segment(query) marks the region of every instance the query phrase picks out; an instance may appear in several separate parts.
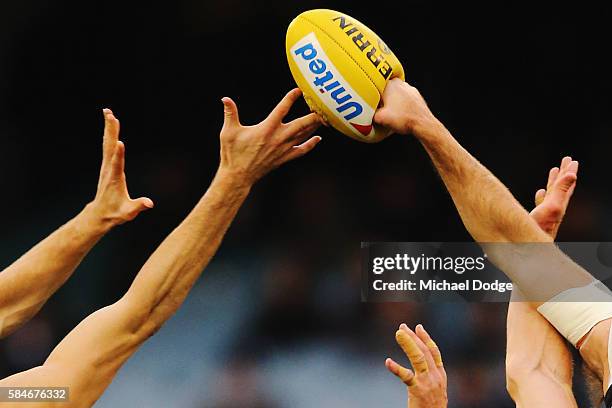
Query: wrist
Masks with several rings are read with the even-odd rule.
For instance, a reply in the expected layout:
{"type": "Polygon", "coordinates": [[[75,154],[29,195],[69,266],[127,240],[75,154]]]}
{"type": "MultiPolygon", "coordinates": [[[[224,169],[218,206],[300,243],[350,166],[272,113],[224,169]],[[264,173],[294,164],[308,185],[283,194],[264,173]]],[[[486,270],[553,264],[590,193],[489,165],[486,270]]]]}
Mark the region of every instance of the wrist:
{"type": "Polygon", "coordinates": [[[442,138],[449,136],[450,134],[443,124],[438,120],[435,117],[433,118],[415,123],[412,127],[412,132],[416,138],[420,140],[423,143],[434,142],[442,138]]]}
{"type": "Polygon", "coordinates": [[[105,217],[104,213],[96,202],[92,201],[93,202],[88,203],[79,215],[83,220],[85,225],[96,233],[103,235],[110,231],[117,224],[109,217],[105,217]]]}
{"type": "Polygon", "coordinates": [[[243,172],[237,171],[221,165],[218,169],[213,181],[213,183],[222,185],[225,187],[237,192],[247,195],[254,184],[253,179],[243,172]]]}

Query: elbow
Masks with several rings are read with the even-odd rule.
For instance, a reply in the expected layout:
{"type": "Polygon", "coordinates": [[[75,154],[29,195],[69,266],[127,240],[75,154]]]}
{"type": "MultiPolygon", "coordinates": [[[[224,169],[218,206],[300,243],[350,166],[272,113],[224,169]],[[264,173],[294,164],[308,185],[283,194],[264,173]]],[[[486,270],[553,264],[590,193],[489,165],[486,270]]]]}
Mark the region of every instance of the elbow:
{"type": "Polygon", "coordinates": [[[1,339],[13,333],[32,318],[41,309],[44,304],[44,300],[21,308],[14,312],[4,313],[0,310],[0,334],[0,339],[1,339]]]}
{"type": "Polygon", "coordinates": [[[138,343],[143,343],[158,332],[162,325],[156,321],[154,313],[143,313],[137,320],[137,324],[133,325],[131,329],[132,335],[137,339],[138,343]]]}
{"type": "Polygon", "coordinates": [[[510,375],[507,370],[506,372],[506,391],[513,401],[517,401],[518,397],[519,384],[517,380],[517,377],[510,375]]]}
{"type": "Polygon", "coordinates": [[[120,313],[127,317],[125,330],[132,336],[137,343],[142,343],[152,336],[160,329],[161,325],[157,323],[157,319],[155,317],[155,308],[145,303],[136,301],[128,296],[124,296],[118,303],[121,310],[120,313]]]}
{"type": "Polygon", "coordinates": [[[139,338],[142,343],[147,340],[158,332],[162,325],[156,323],[153,319],[149,319],[142,324],[134,334],[139,338]]]}
{"type": "Polygon", "coordinates": [[[513,400],[517,400],[520,390],[524,384],[529,383],[533,377],[540,369],[540,364],[532,359],[526,358],[519,355],[507,355],[505,364],[506,384],[506,390],[513,400]]]}
{"type": "Polygon", "coordinates": [[[167,296],[159,299],[145,298],[131,295],[129,291],[120,301],[127,308],[126,313],[130,316],[129,323],[129,331],[137,337],[140,341],[144,341],[157,333],[163,325],[176,311],[180,305],[182,301],[171,296],[167,296]]]}

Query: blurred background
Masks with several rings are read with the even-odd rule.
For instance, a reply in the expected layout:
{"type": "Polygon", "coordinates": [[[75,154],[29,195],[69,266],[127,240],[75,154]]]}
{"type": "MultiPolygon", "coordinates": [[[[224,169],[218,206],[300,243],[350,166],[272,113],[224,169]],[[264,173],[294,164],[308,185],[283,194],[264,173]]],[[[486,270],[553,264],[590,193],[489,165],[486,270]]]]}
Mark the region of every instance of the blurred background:
{"type": "MultiPolygon", "coordinates": [[[[310,8],[332,8],[346,12],[375,29],[404,63],[408,81],[419,88],[433,110],[465,147],[502,179],[525,206],[531,209],[534,191],[544,186],[549,169],[568,153],[579,160],[581,168],[577,190],[559,238],[566,241],[612,241],[612,193],[609,184],[612,120],[612,67],[609,60],[609,9],[556,5],[550,8],[499,2],[484,6],[407,1],[392,3],[317,1],[178,0],[171,2],[24,0],[0,4],[0,175],[2,220],[0,258],[4,267],[78,212],[94,195],[101,155],[102,107],[111,107],[120,119],[127,150],[127,176],[132,196],[148,195],[157,207],[109,234],[89,255],[72,278],[30,323],[0,343],[0,376],[5,376],[41,364],[58,341],[89,313],[120,298],[147,257],[204,193],[218,164],[218,134],[222,121],[222,95],[236,99],[243,124],[258,123],[293,85],[284,50],[285,29],[293,17],[310,8]]],[[[406,361],[393,339],[398,323],[423,323],[440,345],[448,368],[450,407],[511,407],[504,385],[505,304],[365,304],[360,301],[359,247],[361,241],[470,241],[448,196],[420,146],[409,137],[393,137],[377,145],[360,144],[330,129],[321,129],[322,142],[311,154],[270,174],[255,187],[217,254],[179,313],[126,364],[96,407],[280,408],[285,407],[404,407],[406,388],[383,367],[386,356],[406,361]]],[[[305,114],[307,107],[301,100],[291,115],[305,114]]],[[[577,374],[576,392],[583,402],[582,388],[577,374]]]]}

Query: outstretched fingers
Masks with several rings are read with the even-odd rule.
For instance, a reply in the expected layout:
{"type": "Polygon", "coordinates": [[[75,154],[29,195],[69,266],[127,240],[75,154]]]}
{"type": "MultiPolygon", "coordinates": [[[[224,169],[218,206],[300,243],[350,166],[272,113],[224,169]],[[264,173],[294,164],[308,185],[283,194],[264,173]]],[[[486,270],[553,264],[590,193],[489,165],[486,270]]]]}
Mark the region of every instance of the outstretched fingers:
{"type": "Polygon", "coordinates": [[[283,120],[288,113],[295,102],[301,97],[302,93],[299,88],[295,88],[287,93],[285,97],[283,98],[269,115],[266,121],[275,124],[281,124],[283,120]]]}
{"type": "Polygon", "coordinates": [[[313,131],[319,128],[323,123],[319,115],[313,112],[307,115],[301,117],[290,122],[286,126],[286,133],[289,139],[292,139],[296,137],[309,131],[313,131]]]}
{"type": "Polygon", "coordinates": [[[282,134],[282,142],[288,149],[287,153],[281,158],[281,164],[293,160],[306,154],[312,150],[322,139],[320,136],[312,136],[315,131],[320,127],[321,123],[320,117],[316,113],[312,113],[295,120],[286,125],[286,129],[282,134]]]}
{"type": "Polygon", "coordinates": [[[558,184],[558,188],[569,196],[567,198],[569,201],[569,197],[573,192],[575,188],[577,177],[578,162],[573,162],[572,167],[575,167],[576,171],[566,171],[560,178],[558,184]]]}
{"type": "Polygon", "coordinates": [[[314,147],[323,139],[319,136],[312,136],[312,137],[299,145],[293,146],[285,156],[281,159],[281,164],[298,158],[305,155],[309,152],[314,149],[314,147]]]}
{"type": "Polygon", "coordinates": [[[547,195],[550,194],[554,200],[558,201],[562,206],[566,207],[567,206],[575,188],[576,184],[579,165],[577,161],[571,159],[571,157],[565,157],[563,160],[558,173],[554,181],[547,190],[547,195]]]}
{"type": "Polygon", "coordinates": [[[431,356],[428,351],[426,346],[422,342],[405,324],[402,324],[399,330],[396,331],[396,340],[409,359],[413,368],[414,368],[417,374],[424,374],[428,372],[430,364],[429,364],[428,360],[432,360],[431,356]]]}
{"type": "Polygon", "coordinates": [[[559,206],[559,210],[564,211],[568,204],[576,185],[579,163],[568,156],[563,158],[559,167],[553,167],[549,172],[546,189],[541,189],[536,192],[535,197],[535,204],[537,208],[547,197],[555,204],[559,206]]]}

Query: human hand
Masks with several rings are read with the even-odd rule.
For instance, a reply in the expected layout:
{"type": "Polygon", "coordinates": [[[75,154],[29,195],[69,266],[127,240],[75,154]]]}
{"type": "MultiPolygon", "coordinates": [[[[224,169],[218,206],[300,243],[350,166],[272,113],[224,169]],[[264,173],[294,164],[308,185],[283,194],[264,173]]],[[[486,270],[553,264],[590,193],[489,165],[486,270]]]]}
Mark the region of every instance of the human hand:
{"type": "Polygon", "coordinates": [[[559,168],[555,167],[550,170],[546,189],[541,189],[536,192],[535,199],[536,207],[532,210],[530,214],[542,229],[554,239],[555,239],[559,228],[576,185],[578,168],[579,163],[568,156],[564,157],[559,168]]]}
{"type": "Polygon", "coordinates": [[[443,127],[441,123],[433,115],[424,99],[416,88],[398,78],[395,78],[388,82],[382,97],[383,105],[377,111],[374,117],[375,122],[386,127],[399,134],[413,134],[417,137],[433,129],[437,129],[443,127]]]}
{"type": "Polygon", "coordinates": [[[221,157],[219,170],[229,174],[243,181],[249,187],[270,171],[284,163],[304,155],[313,149],[322,137],[310,135],[323,123],[317,114],[312,113],[294,120],[286,124],[282,122],[292,106],[301,97],[301,91],[296,88],[288,93],[265,120],[254,126],[243,126],[239,120],[237,106],[231,98],[223,98],[225,118],[220,136],[221,144],[221,157]]]}
{"type": "Polygon", "coordinates": [[[407,369],[388,357],[385,363],[387,369],[399,378],[407,385],[409,404],[410,408],[446,408],[448,403],[447,392],[447,376],[444,368],[440,351],[436,344],[422,326],[417,324],[416,331],[409,329],[406,324],[401,324],[396,333],[396,340],[409,359],[413,369],[407,369]]]}
{"type": "Polygon", "coordinates": [[[153,200],[144,197],[131,200],[127,187],[126,177],[124,172],[125,164],[125,145],[119,139],[120,123],[109,108],[103,110],[105,122],[103,141],[103,157],[95,199],[87,206],[94,216],[105,225],[111,227],[133,220],[140,212],[154,207],[153,200]]]}

